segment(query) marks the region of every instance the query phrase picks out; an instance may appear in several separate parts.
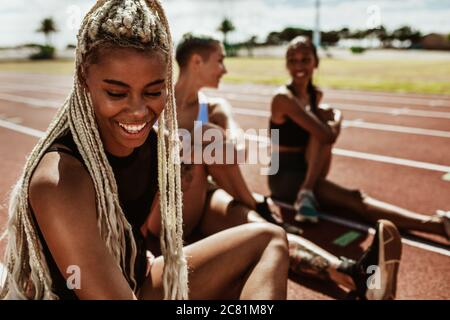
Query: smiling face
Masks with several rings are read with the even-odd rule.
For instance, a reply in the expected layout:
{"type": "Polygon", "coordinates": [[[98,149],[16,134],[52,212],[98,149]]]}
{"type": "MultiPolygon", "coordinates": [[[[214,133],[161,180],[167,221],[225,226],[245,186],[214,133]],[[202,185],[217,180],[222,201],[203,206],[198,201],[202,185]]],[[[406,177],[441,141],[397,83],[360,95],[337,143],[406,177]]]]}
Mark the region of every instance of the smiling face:
{"type": "Polygon", "coordinates": [[[193,60],[198,59],[198,62],[196,62],[198,73],[198,78],[203,87],[217,88],[219,85],[221,79],[227,72],[226,68],[224,64],[225,54],[224,46],[220,43],[215,43],[214,48],[206,59],[201,57],[200,55],[195,55],[193,60]]]}
{"type": "Polygon", "coordinates": [[[311,49],[304,47],[300,47],[295,49],[290,50],[287,55],[286,66],[292,78],[294,83],[307,83],[312,78],[314,70],[317,66],[318,63],[311,49]]]}
{"type": "Polygon", "coordinates": [[[167,64],[162,53],[156,52],[145,52],[127,48],[114,49],[99,52],[97,60],[86,67],[86,75],[85,82],[92,99],[96,119],[105,149],[110,153],[116,156],[127,156],[137,147],[141,146],[146,140],[153,125],[163,110],[166,102],[166,72],[167,64]]]}

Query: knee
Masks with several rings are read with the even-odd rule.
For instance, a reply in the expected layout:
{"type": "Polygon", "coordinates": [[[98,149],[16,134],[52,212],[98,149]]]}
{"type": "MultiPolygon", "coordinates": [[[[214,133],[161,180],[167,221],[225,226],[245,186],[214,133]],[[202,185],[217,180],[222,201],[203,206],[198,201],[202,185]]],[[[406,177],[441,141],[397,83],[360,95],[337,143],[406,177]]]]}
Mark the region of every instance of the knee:
{"type": "Polygon", "coordinates": [[[269,223],[257,223],[259,230],[260,228],[261,235],[265,240],[265,250],[269,250],[274,256],[278,256],[282,260],[289,261],[289,246],[288,242],[287,235],[284,229],[276,225],[269,223]]]}

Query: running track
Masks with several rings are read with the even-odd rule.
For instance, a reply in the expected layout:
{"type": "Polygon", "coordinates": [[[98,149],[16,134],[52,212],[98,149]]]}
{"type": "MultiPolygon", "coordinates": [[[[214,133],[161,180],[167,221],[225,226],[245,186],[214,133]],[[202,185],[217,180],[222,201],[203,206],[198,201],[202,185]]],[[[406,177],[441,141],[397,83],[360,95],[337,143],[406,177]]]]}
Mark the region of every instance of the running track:
{"type": "MultiPolygon", "coordinates": [[[[450,182],[443,179],[450,170],[450,96],[374,93],[349,91],[325,90],[325,102],[343,110],[345,121],[343,130],[336,146],[329,179],[348,187],[363,189],[373,197],[426,214],[431,215],[438,209],[450,210],[450,182]]],[[[4,226],[7,213],[7,196],[11,186],[19,175],[28,154],[69,92],[71,83],[71,77],[26,74],[0,73],[0,158],[2,162],[0,169],[0,225],[4,226]]],[[[412,237],[405,234],[397,295],[398,299],[450,299],[450,247],[444,238],[415,233],[412,237]]],[[[210,91],[209,95],[227,98],[233,106],[234,116],[243,128],[267,129],[270,98],[274,88],[266,86],[246,85],[225,85],[218,91],[210,91]]],[[[356,241],[343,248],[333,244],[333,240],[358,225],[344,226],[334,222],[324,221],[318,226],[304,226],[305,236],[337,255],[344,255],[357,258],[370,242],[371,235],[363,232],[356,241]]],[[[334,285],[292,275],[289,285],[288,299],[343,299],[346,292],[334,285]]],[[[243,165],[244,174],[253,191],[268,194],[265,177],[260,175],[258,166],[243,165]]],[[[0,254],[4,249],[4,243],[0,248],[0,254]]],[[[353,219],[352,223],[362,223],[353,219]]]]}

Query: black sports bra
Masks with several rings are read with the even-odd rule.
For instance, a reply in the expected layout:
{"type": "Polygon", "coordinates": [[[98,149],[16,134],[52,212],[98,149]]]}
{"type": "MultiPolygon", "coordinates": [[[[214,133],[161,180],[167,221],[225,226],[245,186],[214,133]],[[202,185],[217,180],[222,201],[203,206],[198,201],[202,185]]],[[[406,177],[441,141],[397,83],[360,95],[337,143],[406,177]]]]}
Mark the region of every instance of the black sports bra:
{"type": "MultiPolygon", "coordinates": [[[[107,153],[108,160],[113,170],[115,178],[117,183],[120,203],[123,211],[132,228],[137,247],[137,255],[135,265],[135,278],[138,290],[142,284],[145,278],[147,266],[145,240],[140,231],[141,227],[148,218],[157,190],[157,133],[152,129],[146,141],[142,146],[135,149],[132,154],[126,157],[116,157],[107,153]]],[[[40,230],[36,220],[35,221],[40,239],[52,279],[54,292],[58,295],[60,299],[77,299],[75,292],[67,287],[65,278],[58,268],[40,230]]],[[[85,165],[82,157],[79,152],[70,132],[55,140],[55,144],[63,145],[65,148],[59,147],[54,145],[47,149],[45,153],[52,152],[62,152],[70,155],[76,158],[85,165]]],[[[130,248],[127,248],[127,258],[129,258],[130,248]]]]}
{"type": "MultiPolygon", "coordinates": [[[[279,129],[279,146],[298,147],[306,147],[308,143],[310,134],[304,129],[297,124],[291,119],[287,118],[282,124],[278,124],[271,121],[269,123],[269,129],[279,129]]],[[[316,90],[313,86],[310,90],[310,104],[312,112],[316,112],[317,108],[317,99],[316,90]]],[[[293,99],[295,98],[292,92],[288,86],[282,86],[277,92],[285,94],[293,99]]]]}

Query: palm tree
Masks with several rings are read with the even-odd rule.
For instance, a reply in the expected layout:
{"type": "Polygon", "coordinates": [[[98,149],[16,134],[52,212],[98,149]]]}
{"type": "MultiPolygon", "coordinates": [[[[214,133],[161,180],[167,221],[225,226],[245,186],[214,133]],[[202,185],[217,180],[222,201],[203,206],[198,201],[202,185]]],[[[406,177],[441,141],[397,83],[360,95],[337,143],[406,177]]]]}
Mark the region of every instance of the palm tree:
{"type": "Polygon", "coordinates": [[[227,18],[225,18],[221,23],[219,26],[218,31],[222,32],[224,36],[224,43],[225,45],[228,44],[227,38],[227,34],[235,30],[235,27],[231,21],[227,18]]]}
{"type": "Polygon", "coordinates": [[[43,20],[42,20],[40,28],[36,31],[44,34],[46,38],[46,43],[49,47],[51,40],[51,34],[56,32],[58,31],[57,29],[54,21],[53,18],[50,17],[43,20]]]}

